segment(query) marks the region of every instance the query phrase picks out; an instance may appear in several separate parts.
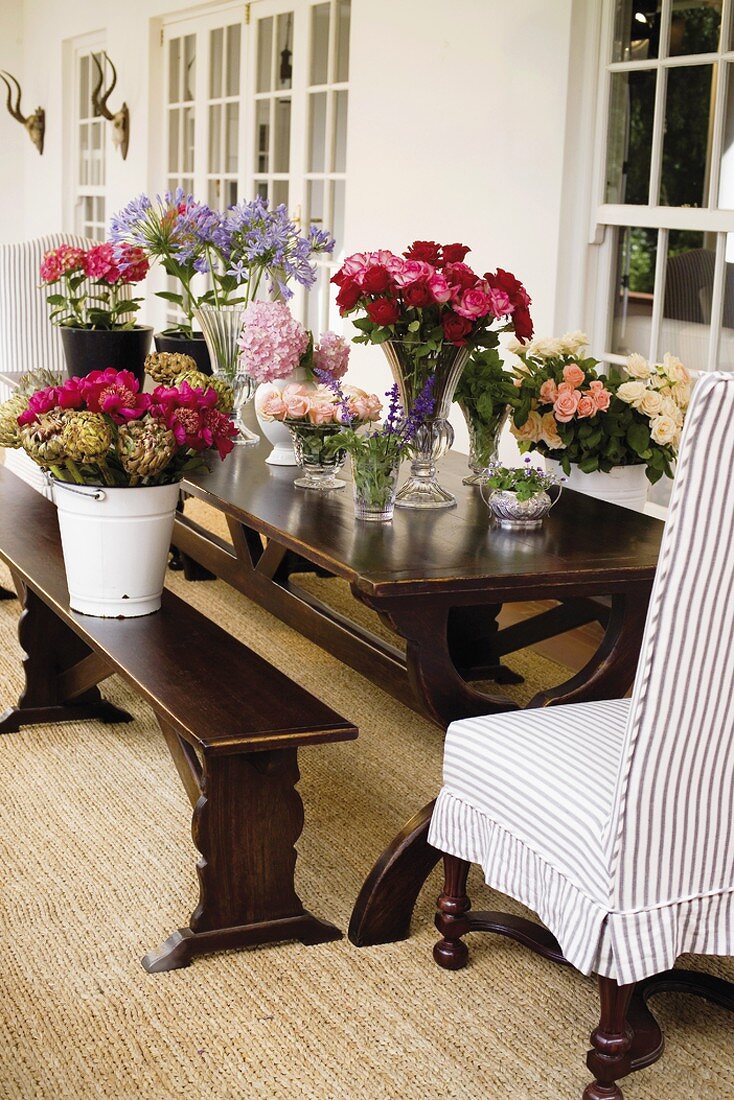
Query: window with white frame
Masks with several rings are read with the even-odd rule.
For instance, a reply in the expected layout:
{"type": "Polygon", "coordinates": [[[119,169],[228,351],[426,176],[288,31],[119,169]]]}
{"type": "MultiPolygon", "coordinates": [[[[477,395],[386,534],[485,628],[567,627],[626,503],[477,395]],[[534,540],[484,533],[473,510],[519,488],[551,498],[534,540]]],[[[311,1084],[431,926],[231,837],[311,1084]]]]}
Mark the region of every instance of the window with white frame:
{"type": "Polygon", "coordinates": [[[74,230],[84,236],[102,241],[106,234],[106,209],[105,194],[106,172],[106,123],[92,103],[92,93],[97,84],[98,72],[94,58],[100,66],[104,64],[101,44],[79,46],[74,52],[73,133],[74,141],[73,167],[74,175],[73,214],[74,230]]]}
{"type": "Polygon", "coordinates": [[[732,0],[607,0],[600,113],[604,138],[593,222],[602,245],[594,328],[596,348],[609,363],[620,363],[634,350],[655,359],[670,350],[694,371],[734,368],[734,41],[732,37],[732,0]]]}
{"type": "MultiPolygon", "coordinates": [[[[180,186],[220,209],[259,194],[276,204],[285,203],[297,223],[331,229],[342,255],[346,196],[350,0],[256,0],[244,9],[241,4],[227,5],[201,16],[168,21],[163,28],[165,108],[164,177],[170,190],[180,186]]],[[[315,329],[337,323],[330,310],[329,278],[340,255],[319,263],[318,285],[307,296],[296,293],[293,310],[315,329]]]]}

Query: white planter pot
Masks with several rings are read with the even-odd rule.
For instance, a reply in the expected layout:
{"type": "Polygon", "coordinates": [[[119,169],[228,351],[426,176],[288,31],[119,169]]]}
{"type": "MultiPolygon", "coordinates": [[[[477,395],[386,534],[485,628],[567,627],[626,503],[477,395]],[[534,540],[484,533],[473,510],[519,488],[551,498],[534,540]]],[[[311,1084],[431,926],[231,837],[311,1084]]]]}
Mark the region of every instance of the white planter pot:
{"type": "Polygon", "coordinates": [[[260,407],[265,397],[274,392],[281,393],[287,385],[294,383],[302,383],[306,381],[306,370],[299,367],[288,376],[269,383],[260,383],[255,391],[254,406],[257,420],[263,434],[273,447],[272,451],[265,460],[267,464],[279,466],[298,466],[293,447],[293,441],[289,430],[281,421],[267,420],[261,416],[260,407]]]}
{"type": "Polygon", "coordinates": [[[70,600],[72,610],[96,617],[113,618],[140,617],[160,609],[166,567],[179,491],[179,484],[146,487],[116,488],[73,485],[56,481],[54,486],[70,600]]]}
{"type": "Polygon", "coordinates": [[[585,473],[572,463],[570,475],[566,475],[558,462],[546,458],[546,467],[548,471],[566,479],[564,487],[637,511],[643,511],[646,503],[649,484],[646,475],[644,465],[621,466],[612,468],[608,473],[600,471],[585,473]]]}

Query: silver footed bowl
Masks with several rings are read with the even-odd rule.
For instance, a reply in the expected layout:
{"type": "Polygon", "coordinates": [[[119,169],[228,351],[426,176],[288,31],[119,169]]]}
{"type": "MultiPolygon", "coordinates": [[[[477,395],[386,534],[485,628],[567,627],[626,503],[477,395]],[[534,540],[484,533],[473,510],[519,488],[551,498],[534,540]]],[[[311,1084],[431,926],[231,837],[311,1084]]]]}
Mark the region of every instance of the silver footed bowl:
{"type": "Polygon", "coordinates": [[[487,495],[487,504],[498,526],[505,529],[518,530],[526,530],[539,528],[555,502],[546,492],[542,491],[527,500],[519,500],[515,492],[507,490],[495,490],[487,495]]]}

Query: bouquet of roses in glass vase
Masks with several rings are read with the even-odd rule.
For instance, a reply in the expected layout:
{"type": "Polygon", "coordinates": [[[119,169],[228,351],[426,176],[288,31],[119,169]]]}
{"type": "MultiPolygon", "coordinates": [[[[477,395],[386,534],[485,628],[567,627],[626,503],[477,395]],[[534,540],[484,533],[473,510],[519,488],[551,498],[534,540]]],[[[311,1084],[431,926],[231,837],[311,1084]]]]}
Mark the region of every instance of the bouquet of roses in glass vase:
{"type": "Polygon", "coordinates": [[[293,317],[287,304],[283,302],[255,301],[247,307],[244,317],[244,325],[239,341],[241,366],[257,385],[254,402],[258,422],[266,437],[274,446],[266,462],[272,465],[297,465],[290,432],[281,424],[262,414],[263,405],[276,394],[281,394],[288,385],[315,382],[315,369],[326,371],[331,377],[340,378],[346,373],[349,359],[349,345],[346,339],[330,331],[323,333],[316,344],[312,334],[293,317]]]}
{"type": "Polygon", "coordinates": [[[598,377],[598,361],[584,353],[588,338],[582,333],[572,333],[559,338],[548,338],[513,347],[522,362],[516,373],[512,430],[523,452],[532,448],[558,463],[566,474],[606,474],[632,467],[644,490],[645,477],[653,484],[664,476],[671,477],[690,396],[690,375],[678,358],[666,353],[661,364],[651,364],[638,354],[630,355],[619,377],[598,377]]]}
{"type": "Polygon", "coordinates": [[[47,296],[52,323],[60,327],[67,367],[70,374],[81,375],[101,365],[130,366],[142,380],[142,364],[150,344],[153,328],[136,324],[136,315],[142,299],[131,298],[128,288],[142,281],[148,273],[149,265],[143,249],[125,244],[102,243],[86,249],[65,244],[46,252],[40,266],[40,278],[44,287],[55,288],[47,296]]]}
{"type": "Polygon", "coordinates": [[[393,518],[400,464],[407,453],[418,430],[433,411],[433,376],[429,376],[410,413],[407,417],[400,401],[399,387],[395,382],[386,395],[389,399],[387,417],[378,427],[366,428],[352,417],[351,405],[338,381],[324,372],[317,372],[337,396],[342,412],[343,427],[328,442],[329,449],[343,449],[351,457],[355,510],[357,518],[367,521],[385,522],[393,518]]]}
{"type": "Polygon", "coordinates": [[[531,336],[530,299],[520,281],[504,270],[479,276],[464,261],[469,249],[461,244],[440,245],[430,241],[416,241],[400,256],[386,250],[354,254],[347,259],[332,280],[340,287],[336,300],[342,315],[351,315],[359,333],[354,342],[382,345],[405,407],[409,414],[429,377],[434,377],[434,412],[416,432],[411,448],[413,458],[411,476],[398,494],[397,504],[405,507],[438,508],[454,505],[455,498],[437,483],[435,461],[451,447],[454,434],[447,418],[459,378],[473,351],[497,346],[500,332],[510,329],[520,338],[531,336]]]}

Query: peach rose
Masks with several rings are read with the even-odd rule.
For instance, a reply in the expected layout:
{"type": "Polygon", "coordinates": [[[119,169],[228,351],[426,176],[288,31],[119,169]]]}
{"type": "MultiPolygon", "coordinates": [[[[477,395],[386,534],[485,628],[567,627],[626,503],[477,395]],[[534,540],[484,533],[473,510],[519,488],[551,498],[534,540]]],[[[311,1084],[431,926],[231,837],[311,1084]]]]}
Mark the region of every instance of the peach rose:
{"type": "Polygon", "coordinates": [[[308,397],[304,395],[296,393],[287,394],[287,386],[283,393],[283,401],[288,419],[299,419],[305,417],[309,411],[311,403],[308,397]]]}
{"type": "Polygon", "coordinates": [[[554,415],[556,420],[561,423],[565,423],[571,421],[576,414],[580,398],[580,394],[578,390],[570,389],[562,392],[559,386],[559,394],[554,404],[553,409],[554,415]]]}
{"type": "Polygon", "coordinates": [[[574,362],[563,367],[563,380],[574,388],[580,387],[585,380],[585,375],[582,369],[574,362]]]}
{"type": "Polygon", "coordinates": [[[553,379],[547,379],[541,386],[539,392],[540,400],[545,403],[553,404],[558,396],[558,389],[556,383],[553,379]]]}
{"type": "Polygon", "coordinates": [[[598,411],[607,411],[610,405],[611,395],[600,380],[595,380],[590,383],[589,391],[589,395],[592,399],[598,411]]]}
{"type": "Polygon", "coordinates": [[[579,399],[577,407],[577,416],[580,418],[586,418],[594,416],[598,410],[595,402],[593,398],[590,394],[584,394],[579,399]]]}
{"type": "Polygon", "coordinates": [[[511,423],[511,431],[515,438],[520,442],[537,442],[540,438],[542,427],[542,421],[538,412],[534,410],[529,412],[528,417],[524,424],[519,428],[513,423],[511,423]]]}
{"type": "Polygon", "coordinates": [[[336,417],[337,407],[331,400],[315,400],[310,403],[307,416],[310,422],[315,425],[320,425],[333,423],[336,417]]]}
{"type": "Polygon", "coordinates": [[[282,397],[291,396],[308,396],[313,390],[313,386],[309,386],[299,383],[290,383],[283,388],[282,393],[282,397]]]}
{"type": "Polygon", "coordinates": [[[558,433],[557,424],[553,412],[549,411],[543,415],[541,424],[540,439],[552,450],[564,449],[566,446],[558,433]]]}
{"type": "Polygon", "coordinates": [[[348,406],[351,415],[362,421],[373,421],[379,418],[381,410],[381,402],[377,396],[361,392],[348,399],[348,406]]]}
{"type": "Polygon", "coordinates": [[[266,394],[258,404],[258,412],[265,420],[283,420],[286,416],[286,406],[281,395],[277,390],[274,389],[266,394]]]}

